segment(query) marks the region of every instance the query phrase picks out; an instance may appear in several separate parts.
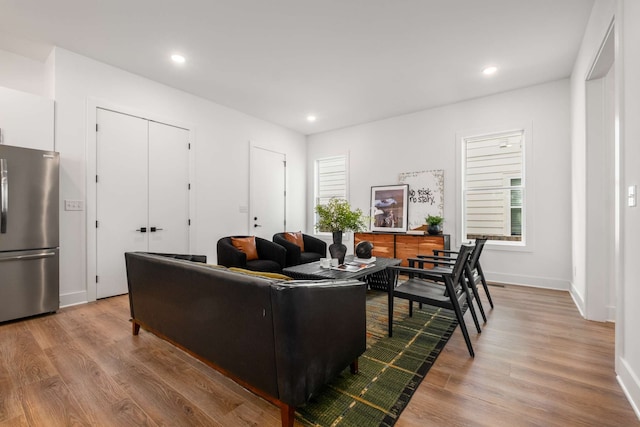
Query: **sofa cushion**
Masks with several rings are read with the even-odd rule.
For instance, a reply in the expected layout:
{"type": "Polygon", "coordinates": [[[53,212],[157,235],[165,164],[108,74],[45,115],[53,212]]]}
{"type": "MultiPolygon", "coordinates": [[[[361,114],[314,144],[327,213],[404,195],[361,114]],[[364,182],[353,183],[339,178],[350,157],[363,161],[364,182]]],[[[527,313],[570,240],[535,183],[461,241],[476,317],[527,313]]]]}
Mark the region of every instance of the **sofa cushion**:
{"type": "Polygon", "coordinates": [[[282,280],[292,280],[292,278],[288,276],[279,273],[259,271],[255,271],[236,267],[230,267],[228,270],[242,273],[271,279],[282,280]]]}
{"type": "Polygon", "coordinates": [[[284,236],[286,240],[299,246],[301,251],[304,252],[304,242],[303,237],[301,231],[297,232],[286,232],[285,231],[284,236]]]}
{"type": "Polygon", "coordinates": [[[322,258],[323,258],[323,255],[318,253],[312,252],[305,252],[301,253],[300,258],[302,264],[307,263],[318,261],[322,258]]]}
{"type": "Polygon", "coordinates": [[[246,260],[249,261],[258,259],[258,255],[254,236],[238,238],[240,237],[231,237],[231,241],[234,247],[246,254],[246,260]]]}
{"type": "Polygon", "coordinates": [[[246,268],[253,271],[267,272],[282,273],[282,268],[279,263],[271,260],[263,259],[255,259],[247,262],[246,268]]]}
{"type": "Polygon", "coordinates": [[[217,264],[206,264],[207,267],[219,269],[227,269],[227,267],[217,264]]]}

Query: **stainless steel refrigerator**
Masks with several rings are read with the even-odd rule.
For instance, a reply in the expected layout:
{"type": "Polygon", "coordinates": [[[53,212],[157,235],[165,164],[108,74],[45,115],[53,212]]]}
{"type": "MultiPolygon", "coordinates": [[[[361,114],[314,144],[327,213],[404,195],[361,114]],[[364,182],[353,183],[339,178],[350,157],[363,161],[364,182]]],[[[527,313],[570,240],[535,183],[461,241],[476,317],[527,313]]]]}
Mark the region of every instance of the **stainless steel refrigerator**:
{"type": "Polygon", "coordinates": [[[59,310],[59,158],[58,153],[4,145],[0,145],[0,322],[59,310]]]}

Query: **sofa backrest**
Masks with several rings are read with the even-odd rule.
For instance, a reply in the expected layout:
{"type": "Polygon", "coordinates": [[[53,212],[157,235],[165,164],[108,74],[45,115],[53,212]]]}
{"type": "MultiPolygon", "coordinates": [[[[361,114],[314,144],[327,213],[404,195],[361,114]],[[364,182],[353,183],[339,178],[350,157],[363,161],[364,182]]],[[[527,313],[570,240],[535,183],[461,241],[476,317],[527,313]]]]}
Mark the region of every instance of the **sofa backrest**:
{"type": "Polygon", "coordinates": [[[274,396],[278,396],[271,298],[271,288],[272,280],[236,273],[202,264],[143,253],[125,253],[132,318],[174,343],[207,360],[233,375],[261,389],[274,396]]]}
{"type": "Polygon", "coordinates": [[[152,255],[157,255],[172,258],[186,260],[194,262],[207,263],[207,259],[206,255],[181,254],[161,253],[148,253],[152,255]]]}

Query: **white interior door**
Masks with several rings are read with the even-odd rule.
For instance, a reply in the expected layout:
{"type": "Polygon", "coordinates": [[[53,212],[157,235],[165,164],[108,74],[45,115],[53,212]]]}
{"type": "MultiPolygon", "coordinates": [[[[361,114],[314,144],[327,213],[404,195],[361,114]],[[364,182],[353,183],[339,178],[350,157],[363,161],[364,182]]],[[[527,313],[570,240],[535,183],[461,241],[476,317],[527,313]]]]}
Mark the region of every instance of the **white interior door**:
{"type": "Polygon", "coordinates": [[[189,252],[189,161],[188,140],[189,132],[184,129],[156,122],[149,122],[149,252],[184,253],[189,252]]]}
{"type": "Polygon", "coordinates": [[[96,232],[96,250],[97,298],[102,298],[127,293],[127,286],[124,253],[128,251],[146,251],[148,246],[147,239],[148,234],[139,231],[148,224],[147,181],[147,157],[148,121],[139,118],[98,108],[97,115],[98,128],[96,149],[97,163],[96,206],[98,226],[96,232]]]}
{"type": "Polygon", "coordinates": [[[285,207],[286,203],[285,185],[286,181],[286,159],[284,154],[256,147],[251,147],[250,152],[250,210],[249,233],[266,239],[271,240],[275,233],[285,231],[286,227],[285,207]]]}
{"type": "Polygon", "coordinates": [[[189,169],[188,130],[120,113],[98,108],[97,112],[96,167],[96,216],[98,224],[96,231],[96,297],[101,298],[128,293],[124,253],[130,251],[140,251],[178,253],[189,253],[189,169]]]}

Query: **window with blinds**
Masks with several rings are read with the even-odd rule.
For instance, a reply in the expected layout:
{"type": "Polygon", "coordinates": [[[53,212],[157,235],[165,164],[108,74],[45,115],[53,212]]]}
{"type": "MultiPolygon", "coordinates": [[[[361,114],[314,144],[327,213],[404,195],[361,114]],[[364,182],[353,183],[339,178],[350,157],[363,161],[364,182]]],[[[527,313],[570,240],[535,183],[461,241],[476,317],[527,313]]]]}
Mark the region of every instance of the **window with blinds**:
{"type": "Polygon", "coordinates": [[[524,237],[524,194],[525,190],[524,167],[524,131],[518,131],[464,139],[464,177],[463,181],[464,227],[463,234],[468,239],[484,236],[491,240],[522,242],[524,237]]]}
{"type": "MultiPolygon", "coordinates": [[[[342,155],[315,160],[315,196],[314,213],[315,211],[315,206],[326,204],[332,198],[347,199],[347,155],[342,155]]],[[[314,220],[314,226],[317,222],[317,213],[314,220]]]]}

